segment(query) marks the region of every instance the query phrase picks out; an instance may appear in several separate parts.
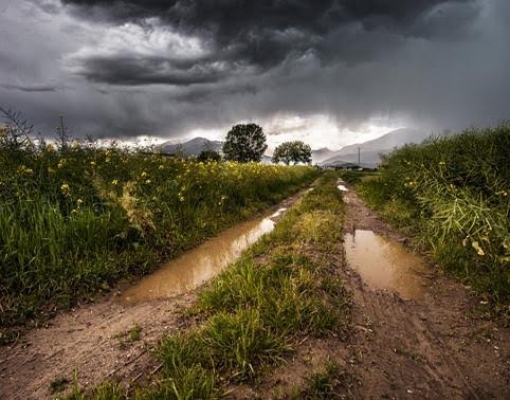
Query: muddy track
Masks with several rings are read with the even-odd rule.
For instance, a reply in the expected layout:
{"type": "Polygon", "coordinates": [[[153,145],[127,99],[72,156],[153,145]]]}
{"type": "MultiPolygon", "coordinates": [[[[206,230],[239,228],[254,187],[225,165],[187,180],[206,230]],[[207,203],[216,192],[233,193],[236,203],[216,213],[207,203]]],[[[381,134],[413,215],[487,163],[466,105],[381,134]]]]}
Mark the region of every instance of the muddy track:
{"type": "MultiPolygon", "coordinates": [[[[47,326],[31,330],[13,345],[0,347],[0,400],[15,399],[52,399],[59,393],[52,393],[51,385],[56,379],[65,378],[64,389],[71,386],[74,372],[81,388],[91,388],[106,380],[114,380],[122,383],[128,389],[142,380],[148,379],[160,368],[151,353],[158,341],[166,332],[170,334],[183,328],[186,322],[182,317],[182,311],[193,303],[196,298],[196,290],[170,299],[153,300],[127,306],[119,301],[119,295],[123,288],[119,288],[108,296],[94,304],[84,304],[68,312],[58,315],[47,326]],[[141,340],[130,340],[130,330],[137,325],[141,327],[141,340]]],[[[282,202],[275,209],[290,207],[304,192],[300,192],[282,202]]],[[[271,219],[277,220],[281,215],[271,219]]]]}
{"type": "MultiPolygon", "coordinates": [[[[423,298],[419,300],[405,300],[397,293],[370,288],[346,263],[341,242],[337,251],[331,254],[330,263],[336,267],[352,297],[352,327],[350,337],[345,341],[333,338],[303,340],[293,358],[261,380],[256,387],[238,387],[233,393],[233,398],[285,398],[285,390],[296,386],[301,387],[313,368],[329,358],[336,360],[353,379],[338,391],[339,398],[370,399],[388,398],[403,399],[510,399],[510,331],[482,318],[471,311],[480,301],[468,288],[432,269],[426,275],[423,298]]],[[[50,391],[50,382],[59,377],[71,379],[74,370],[82,387],[91,387],[106,379],[121,380],[127,387],[158,372],[158,364],[149,354],[164,332],[174,332],[186,326],[181,311],[195,300],[196,294],[192,292],[173,299],[150,301],[127,307],[118,302],[115,293],[96,304],[85,305],[55,318],[49,326],[31,331],[14,345],[0,348],[0,399],[40,399],[56,397],[50,391]],[[142,327],[141,340],[131,341],[128,332],[136,323],[142,327]]],[[[343,231],[348,234],[356,229],[370,230],[404,243],[406,238],[393,231],[361,202],[354,192],[350,191],[343,197],[348,206],[343,231]]]]}
{"type": "MultiPolygon", "coordinates": [[[[422,300],[404,300],[396,293],[372,289],[363,282],[359,275],[343,263],[342,269],[346,283],[353,297],[353,334],[347,346],[350,362],[348,369],[361,383],[352,388],[353,398],[400,398],[465,399],[510,398],[510,332],[487,321],[470,316],[479,299],[460,284],[431,269],[427,277],[422,300]]],[[[366,229],[402,241],[406,241],[367,209],[353,191],[349,191],[344,197],[347,207],[346,221],[343,228],[346,233],[355,229],[366,229]]]]}
{"type": "Polygon", "coordinates": [[[64,378],[70,382],[75,371],[80,384],[85,387],[94,385],[106,379],[112,379],[130,382],[137,379],[140,372],[149,372],[151,367],[157,368],[149,354],[160,336],[165,332],[179,329],[179,310],[193,300],[190,296],[183,296],[176,300],[156,301],[138,305],[127,309],[116,301],[115,295],[97,304],[85,305],[55,318],[47,327],[33,330],[20,340],[15,346],[2,348],[0,359],[0,399],[38,399],[53,398],[50,389],[51,382],[58,378],[64,378]],[[128,333],[137,324],[142,327],[141,340],[130,342],[128,333]]]}

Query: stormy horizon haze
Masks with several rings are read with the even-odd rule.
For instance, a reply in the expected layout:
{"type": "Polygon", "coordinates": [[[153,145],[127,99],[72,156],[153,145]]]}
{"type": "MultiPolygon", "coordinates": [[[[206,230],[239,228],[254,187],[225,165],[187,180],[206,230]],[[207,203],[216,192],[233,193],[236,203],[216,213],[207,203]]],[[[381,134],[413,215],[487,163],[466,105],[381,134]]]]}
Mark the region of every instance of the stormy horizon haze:
{"type": "Polygon", "coordinates": [[[182,140],[196,136],[222,141],[231,125],[252,121],[262,126],[271,148],[285,140],[303,140],[314,148],[335,147],[373,139],[396,128],[413,128],[428,134],[468,128],[493,126],[510,119],[510,53],[507,49],[510,38],[510,3],[503,0],[308,0],[206,0],[117,0],[25,0],[18,2],[0,1],[0,107],[19,111],[46,137],[53,137],[61,113],[71,134],[76,137],[90,136],[128,141],[149,137],[159,140],[182,140]]]}

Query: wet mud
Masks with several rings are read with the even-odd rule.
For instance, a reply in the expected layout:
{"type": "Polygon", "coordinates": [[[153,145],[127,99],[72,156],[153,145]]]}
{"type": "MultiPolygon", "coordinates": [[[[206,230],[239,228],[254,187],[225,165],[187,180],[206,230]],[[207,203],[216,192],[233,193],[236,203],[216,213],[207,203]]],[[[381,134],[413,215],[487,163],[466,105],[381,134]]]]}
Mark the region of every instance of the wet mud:
{"type": "Polygon", "coordinates": [[[344,397],[370,399],[388,398],[401,399],[510,399],[510,331],[497,321],[485,319],[478,309],[482,299],[468,287],[442,273],[436,266],[416,264],[411,248],[402,245],[411,241],[391,228],[374,213],[366,207],[353,190],[343,193],[346,206],[346,219],[344,225],[345,244],[339,265],[352,298],[352,333],[348,344],[337,351],[338,360],[357,382],[344,397]],[[363,254],[352,257],[353,246],[363,254]],[[370,262],[362,261],[368,257],[370,262]]]}
{"type": "Polygon", "coordinates": [[[271,232],[275,225],[274,219],[281,216],[287,208],[281,208],[272,214],[262,218],[242,223],[225,231],[196,248],[160,267],[157,271],[126,290],[120,295],[119,300],[123,305],[129,305],[144,301],[159,299],[170,298],[195,289],[212,279],[240,256],[242,252],[255,242],[264,234],[271,232]]]}

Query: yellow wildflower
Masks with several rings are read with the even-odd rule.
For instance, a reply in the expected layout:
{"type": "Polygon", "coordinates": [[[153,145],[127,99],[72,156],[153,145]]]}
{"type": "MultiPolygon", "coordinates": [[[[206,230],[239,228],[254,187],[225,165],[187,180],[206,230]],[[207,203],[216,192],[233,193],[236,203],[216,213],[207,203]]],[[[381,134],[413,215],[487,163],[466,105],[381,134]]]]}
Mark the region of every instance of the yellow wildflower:
{"type": "Polygon", "coordinates": [[[33,171],[32,169],[25,166],[26,165],[22,165],[17,168],[17,172],[20,174],[25,174],[30,175],[34,172],[33,171]]]}
{"type": "Polygon", "coordinates": [[[476,250],[478,255],[483,256],[485,255],[485,253],[483,249],[481,247],[477,241],[473,241],[472,243],[472,247],[476,250]]]}
{"type": "Polygon", "coordinates": [[[68,196],[70,193],[70,188],[69,184],[65,183],[61,185],[61,191],[64,196],[68,196]]]}

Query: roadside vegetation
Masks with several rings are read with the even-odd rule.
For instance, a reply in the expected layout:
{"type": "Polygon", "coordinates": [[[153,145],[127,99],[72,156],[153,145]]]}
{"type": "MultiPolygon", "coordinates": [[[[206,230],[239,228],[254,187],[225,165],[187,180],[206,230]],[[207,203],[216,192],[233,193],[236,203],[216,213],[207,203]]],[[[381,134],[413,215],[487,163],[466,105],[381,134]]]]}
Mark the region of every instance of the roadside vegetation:
{"type": "MultiPolygon", "coordinates": [[[[422,145],[407,145],[385,157],[380,172],[376,175],[365,177],[357,186],[359,192],[369,205],[379,211],[382,215],[413,235],[430,251],[439,264],[488,297],[497,310],[505,312],[509,317],[510,286],[510,165],[508,152],[510,148],[510,124],[504,124],[496,128],[482,130],[472,129],[458,135],[427,140],[422,145]]],[[[357,174],[352,172],[345,175],[345,179],[352,181],[359,179],[357,174]]]]}
{"type": "Polygon", "coordinates": [[[318,172],[312,168],[275,166],[250,163],[200,161],[120,148],[113,143],[107,148],[100,148],[94,143],[71,141],[62,134],[55,145],[30,139],[30,130],[14,115],[0,131],[0,342],[6,341],[6,328],[32,320],[91,298],[99,291],[108,290],[113,283],[124,277],[146,274],[164,260],[170,259],[229,226],[249,217],[292,194],[317,177],[318,172]]]}
{"type": "MultiPolygon", "coordinates": [[[[264,236],[224,272],[217,277],[200,293],[196,304],[186,312],[189,327],[179,333],[165,336],[154,353],[161,364],[161,373],[129,396],[139,399],[186,399],[199,398],[208,399],[223,398],[227,393],[235,398],[235,391],[241,384],[255,388],[264,376],[270,375],[273,368],[292,359],[297,347],[311,338],[346,337],[349,323],[349,300],[338,271],[329,256],[340,247],[343,217],[343,205],[334,174],[329,174],[320,179],[314,190],[310,192],[282,218],[272,233],[264,236]]],[[[350,385],[350,378],[342,372],[340,367],[329,360],[323,360],[326,370],[315,375],[302,377],[306,385],[295,389],[289,396],[301,393],[307,398],[315,393],[331,394],[334,389],[350,385]]],[[[126,390],[114,383],[106,382],[86,397],[101,398],[104,388],[119,394],[116,398],[126,398],[126,390]]]]}

